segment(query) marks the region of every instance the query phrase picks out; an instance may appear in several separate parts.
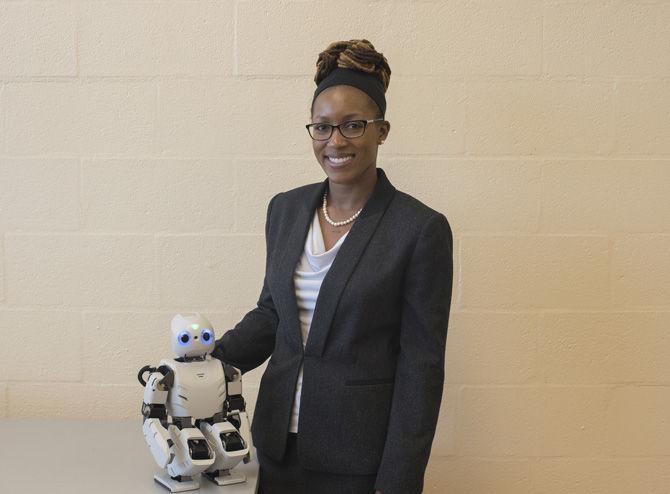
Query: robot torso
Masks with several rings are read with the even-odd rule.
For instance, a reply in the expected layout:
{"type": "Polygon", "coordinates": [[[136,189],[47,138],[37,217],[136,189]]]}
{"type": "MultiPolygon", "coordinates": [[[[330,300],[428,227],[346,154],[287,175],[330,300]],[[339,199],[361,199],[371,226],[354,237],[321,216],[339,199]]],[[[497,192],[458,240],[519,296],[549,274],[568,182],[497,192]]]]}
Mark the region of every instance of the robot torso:
{"type": "Polygon", "coordinates": [[[166,365],[174,371],[174,379],[173,384],[169,391],[166,406],[168,415],[175,417],[184,417],[188,416],[198,419],[208,418],[222,411],[224,402],[226,398],[226,386],[224,372],[221,362],[208,355],[205,360],[182,362],[172,359],[162,359],[160,365],[166,365]]]}

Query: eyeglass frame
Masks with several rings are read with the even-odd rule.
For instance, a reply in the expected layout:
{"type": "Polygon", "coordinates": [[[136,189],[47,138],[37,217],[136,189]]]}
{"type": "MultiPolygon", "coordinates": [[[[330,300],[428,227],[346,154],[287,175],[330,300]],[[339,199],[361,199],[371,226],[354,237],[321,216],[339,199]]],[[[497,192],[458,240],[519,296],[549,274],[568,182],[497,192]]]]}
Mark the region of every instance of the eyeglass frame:
{"type": "Polygon", "coordinates": [[[375,119],[355,119],[346,121],[336,125],[331,124],[323,122],[319,122],[307,124],[305,126],[308,132],[308,134],[312,140],[323,142],[329,140],[332,136],[336,128],[342,137],[348,139],[353,139],[361,137],[364,135],[367,128],[368,123],[371,123],[379,121],[385,121],[385,118],[377,118],[375,119]],[[341,125],[347,124],[353,122],[364,122],[363,132],[358,136],[352,137],[348,137],[343,134],[340,128],[341,125]],[[316,126],[314,125],[328,125],[331,131],[328,137],[323,139],[317,139],[313,137],[310,131],[310,127],[316,126]]]}

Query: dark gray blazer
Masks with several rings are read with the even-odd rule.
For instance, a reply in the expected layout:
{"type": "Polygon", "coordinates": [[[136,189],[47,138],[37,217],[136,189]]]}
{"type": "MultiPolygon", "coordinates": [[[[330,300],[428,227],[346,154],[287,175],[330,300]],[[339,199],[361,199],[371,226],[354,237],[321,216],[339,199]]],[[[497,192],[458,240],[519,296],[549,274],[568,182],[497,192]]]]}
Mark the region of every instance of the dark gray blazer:
{"type": "Polygon", "coordinates": [[[374,190],[348,234],[321,285],[305,349],[303,345],[293,280],[294,270],[300,258],[315,209],[319,207],[328,180],[279,193],[269,201],[265,230],[267,250],[264,284],[256,307],[218,340],[213,356],[246,372],[270,359],[261,381],[251,429],[255,446],[273,459],[280,460],[284,453],[294,393],[300,365],[304,364],[299,417],[298,455],[303,468],[332,473],[377,475],[376,488],[386,494],[420,493],[435,431],[443,391],[445,352],[453,279],[452,231],[446,217],[409,195],[395,189],[381,168],[377,168],[378,179],[374,190]]]}

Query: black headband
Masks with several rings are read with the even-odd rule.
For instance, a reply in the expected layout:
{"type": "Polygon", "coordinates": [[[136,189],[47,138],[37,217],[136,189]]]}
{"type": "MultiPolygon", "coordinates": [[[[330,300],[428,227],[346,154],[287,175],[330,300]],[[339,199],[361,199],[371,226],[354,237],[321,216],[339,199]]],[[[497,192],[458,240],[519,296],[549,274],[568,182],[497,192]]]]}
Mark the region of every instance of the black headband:
{"type": "Polygon", "coordinates": [[[385,89],[383,83],[376,77],[358,70],[339,67],[337,67],[318,84],[313,97],[312,104],[320,92],[329,87],[336,85],[348,85],[353,86],[367,93],[379,108],[383,118],[386,110],[385,89]]]}

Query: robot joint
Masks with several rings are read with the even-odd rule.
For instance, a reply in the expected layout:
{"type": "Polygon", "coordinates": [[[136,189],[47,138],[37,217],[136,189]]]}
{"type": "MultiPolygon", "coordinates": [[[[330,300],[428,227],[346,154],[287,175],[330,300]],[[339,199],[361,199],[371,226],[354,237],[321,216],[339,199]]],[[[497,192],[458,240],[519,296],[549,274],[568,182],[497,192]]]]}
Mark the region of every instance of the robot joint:
{"type": "Polygon", "coordinates": [[[225,450],[229,452],[234,451],[239,451],[245,449],[246,445],[245,446],[244,441],[238,432],[226,432],[220,434],[220,438],[225,450]]]}
{"type": "Polygon", "coordinates": [[[188,450],[190,457],[194,460],[200,460],[211,459],[211,454],[210,449],[206,440],[200,439],[190,439],[187,441],[188,445],[188,450]]]}
{"type": "Polygon", "coordinates": [[[162,404],[152,404],[142,403],[142,415],[146,418],[157,418],[163,420],[167,419],[167,413],[166,406],[162,404]]]}
{"type": "Polygon", "coordinates": [[[236,410],[239,411],[245,411],[245,403],[244,398],[240,395],[231,395],[233,396],[228,396],[225,402],[227,410],[230,411],[236,410]]]}

